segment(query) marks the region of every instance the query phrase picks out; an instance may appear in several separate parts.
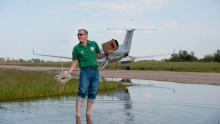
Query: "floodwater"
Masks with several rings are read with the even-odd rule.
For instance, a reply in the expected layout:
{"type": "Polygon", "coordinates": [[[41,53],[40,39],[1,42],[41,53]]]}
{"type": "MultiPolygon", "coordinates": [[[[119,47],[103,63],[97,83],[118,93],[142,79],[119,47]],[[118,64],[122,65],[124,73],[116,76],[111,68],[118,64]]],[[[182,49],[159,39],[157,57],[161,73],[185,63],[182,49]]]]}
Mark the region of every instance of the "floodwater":
{"type": "MultiPolygon", "coordinates": [[[[82,118],[80,119],[76,119],[75,114],[75,96],[65,96],[46,98],[38,100],[15,102],[0,103],[0,124],[38,124],[46,124],[50,123],[55,124],[71,124],[75,123],[82,124],[88,123],[101,124],[123,124],[127,123],[136,124],[185,124],[220,124],[220,86],[176,83],[159,81],[143,80],[132,79],[131,81],[135,84],[122,90],[118,90],[110,94],[102,94],[98,95],[92,110],[92,117],[85,116],[86,106],[86,99],[84,102],[81,110],[82,118]]],[[[117,81],[121,79],[113,79],[117,81]]]]}

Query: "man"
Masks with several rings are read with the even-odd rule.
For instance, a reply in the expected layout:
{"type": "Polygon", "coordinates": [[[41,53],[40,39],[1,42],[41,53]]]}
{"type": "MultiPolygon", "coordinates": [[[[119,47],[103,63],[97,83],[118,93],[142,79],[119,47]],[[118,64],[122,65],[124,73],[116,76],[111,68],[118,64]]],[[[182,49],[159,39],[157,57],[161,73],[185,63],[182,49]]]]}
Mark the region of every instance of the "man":
{"type": "MultiPolygon", "coordinates": [[[[84,29],[79,29],[77,35],[80,42],[75,46],[74,47],[72,53],[72,63],[68,71],[68,74],[72,74],[71,73],[77,65],[79,62],[79,67],[81,68],[80,73],[79,80],[78,93],[76,99],[76,117],[81,117],[80,111],[83,101],[88,91],[87,106],[86,111],[86,115],[91,115],[90,113],[91,109],[96,97],[100,82],[99,77],[98,65],[97,58],[101,59],[107,55],[100,53],[100,50],[96,42],[94,41],[88,40],[88,31],[84,29]]],[[[108,53],[109,54],[113,52],[111,49],[108,53]]]]}

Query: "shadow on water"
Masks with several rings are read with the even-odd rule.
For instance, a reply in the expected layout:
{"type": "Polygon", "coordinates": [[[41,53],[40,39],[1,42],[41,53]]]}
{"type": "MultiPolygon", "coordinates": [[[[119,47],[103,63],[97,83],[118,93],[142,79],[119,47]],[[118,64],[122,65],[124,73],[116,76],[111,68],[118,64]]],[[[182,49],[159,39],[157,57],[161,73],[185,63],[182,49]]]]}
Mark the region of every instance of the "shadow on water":
{"type": "MultiPolygon", "coordinates": [[[[29,101],[0,103],[0,124],[14,123],[18,124],[29,123],[66,123],[89,124],[93,123],[97,124],[106,123],[146,123],[185,124],[205,124],[207,123],[216,124],[220,123],[220,97],[216,94],[220,94],[220,86],[205,85],[185,84],[167,82],[146,80],[131,79],[132,85],[130,85],[126,88],[113,91],[100,92],[91,112],[92,116],[83,116],[81,119],[75,117],[75,96],[71,95],[47,98],[29,101]]],[[[82,104],[81,114],[86,115],[86,100],[82,104]]],[[[121,81],[120,79],[110,79],[115,80],[121,81]]]]}

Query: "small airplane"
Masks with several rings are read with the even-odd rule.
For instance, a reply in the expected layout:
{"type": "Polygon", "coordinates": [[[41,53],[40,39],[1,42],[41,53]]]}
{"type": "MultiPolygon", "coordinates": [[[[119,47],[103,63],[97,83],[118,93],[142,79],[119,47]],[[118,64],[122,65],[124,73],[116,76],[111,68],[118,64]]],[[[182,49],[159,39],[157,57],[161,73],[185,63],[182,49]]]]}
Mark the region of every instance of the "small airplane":
{"type": "MultiPolygon", "coordinates": [[[[170,53],[164,54],[155,55],[143,56],[129,56],[129,54],[131,46],[132,41],[133,33],[136,29],[123,29],[127,31],[123,44],[119,45],[117,50],[114,51],[114,52],[107,56],[101,59],[98,59],[98,62],[103,63],[100,68],[101,69],[103,69],[108,63],[109,62],[121,62],[123,64],[127,64],[129,65],[125,68],[128,70],[130,70],[130,68],[129,64],[137,60],[143,60],[147,58],[157,57],[160,56],[171,55],[170,53]]],[[[59,58],[72,59],[72,57],[58,56],[54,55],[38,54],[34,52],[34,50],[33,49],[33,54],[36,55],[44,56],[53,57],[59,58]]],[[[158,30],[156,29],[139,29],[142,30],[158,30]]],[[[104,53],[103,49],[101,47],[100,49],[101,53],[104,53]]],[[[106,29],[109,30],[122,30],[120,29],[106,29]]]]}

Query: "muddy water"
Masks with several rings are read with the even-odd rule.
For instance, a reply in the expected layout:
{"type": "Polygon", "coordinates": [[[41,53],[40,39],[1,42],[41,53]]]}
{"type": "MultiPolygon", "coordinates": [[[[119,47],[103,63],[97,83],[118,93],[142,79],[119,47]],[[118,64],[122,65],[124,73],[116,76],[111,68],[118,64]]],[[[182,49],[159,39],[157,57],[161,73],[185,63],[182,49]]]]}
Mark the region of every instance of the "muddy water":
{"type": "MultiPolygon", "coordinates": [[[[54,98],[54,97],[37,100],[14,102],[0,103],[0,124],[17,124],[32,123],[36,124],[55,123],[59,124],[61,123],[66,124],[79,123],[83,124],[88,123],[101,124],[105,123],[114,124],[122,124],[126,123],[139,124],[147,123],[158,124],[162,123],[165,124],[220,124],[220,86],[207,85],[185,84],[166,82],[133,79],[131,81],[135,84],[122,90],[118,90],[111,94],[99,94],[91,112],[92,116],[85,116],[86,106],[86,101],[84,102],[81,110],[83,118],[79,119],[75,119],[75,97],[71,96],[63,96],[54,98]]],[[[113,79],[117,81],[121,79],[113,79]]]]}

